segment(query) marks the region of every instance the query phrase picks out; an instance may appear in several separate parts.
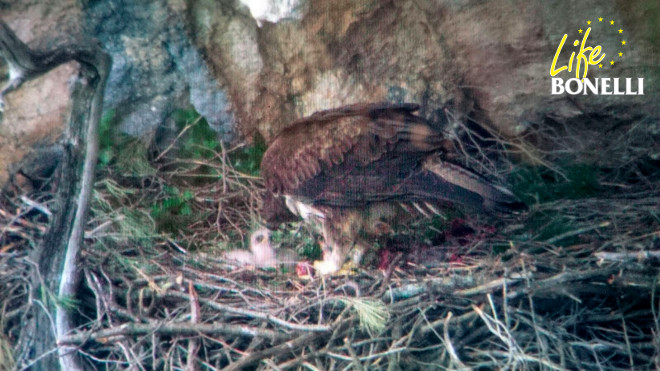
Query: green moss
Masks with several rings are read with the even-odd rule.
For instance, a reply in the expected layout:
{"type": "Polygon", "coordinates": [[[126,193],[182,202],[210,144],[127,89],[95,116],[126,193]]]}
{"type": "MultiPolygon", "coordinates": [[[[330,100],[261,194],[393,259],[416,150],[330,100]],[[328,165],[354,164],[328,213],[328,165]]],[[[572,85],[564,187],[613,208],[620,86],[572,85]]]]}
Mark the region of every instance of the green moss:
{"type": "MultiPolygon", "coordinates": [[[[221,152],[221,145],[217,138],[217,134],[210,127],[206,119],[193,109],[188,110],[178,110],[173,113],[172,117],[176,124],[179,131],[188,130],[182,137],[180,152],[178,156],[182,158],[205,159],[212,159],[217,153],[221,152]]],[[[235,150],[228,154],[228,160],[236,171],[253,176],[258,176],[261,160],[266,149],[266,145],[264,140],[260,135],[256,135],[252,146],[246,146],[235,150]]]]}

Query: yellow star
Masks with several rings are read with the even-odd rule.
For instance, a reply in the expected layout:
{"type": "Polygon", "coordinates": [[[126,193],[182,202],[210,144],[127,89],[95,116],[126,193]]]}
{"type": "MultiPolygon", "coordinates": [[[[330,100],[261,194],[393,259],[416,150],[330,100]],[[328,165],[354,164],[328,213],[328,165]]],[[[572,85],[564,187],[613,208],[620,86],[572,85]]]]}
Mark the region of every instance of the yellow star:
{"type": "Polygon", "coordinates": [[[589,21],[588,19],[587,24],[590,25],[591,23],[590,19],[589,21]]]}
{"type": "Polygon", "coordinates": [[[627,44],[626,43],[626,41],[624,40],[620,43],[623,45],[627,44]]]}
{"type": "Polygon", "coordinates": [[[615,65],[613,64],[615,63],[612,59],[610,63],[611,65],[615,65]]]}
{"type": "Polygon", "coordinates": [[[612,19],[610,23],[611,23],[612,26],[614,23],[614,22],[612,19]]]}
{"type": "Polygon", "coordinates": [[[621,29],[618,30],[620,34],[624,31],[621,29]]]}
{"type": "Polygon", "coordinates": [[[602,22],[603,18],[601,17],[598,18],[599,22],[602,22]]]}
{"type": "Polygon", "coordinates": [[[577,31],[581,34],[583,31],[584,30],[580,29],[577,31]]]}
{"type": "Polygon", "coordinates": [[[603,67],[602,63],[598,65],[598,68],[602,68],[603,67]]]}
{"type": "Polygon", "coordinates": [[[620,52],[618,53],[621,58],[623,55],[623,54],[624,53],[620,52]]]}

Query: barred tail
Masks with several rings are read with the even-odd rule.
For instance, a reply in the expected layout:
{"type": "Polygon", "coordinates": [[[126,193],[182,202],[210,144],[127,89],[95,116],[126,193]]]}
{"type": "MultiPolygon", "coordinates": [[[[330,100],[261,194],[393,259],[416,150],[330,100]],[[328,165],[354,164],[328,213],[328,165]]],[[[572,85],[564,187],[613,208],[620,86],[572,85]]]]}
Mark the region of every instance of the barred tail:
{"type": "Polygon", "coordinates": [[[526,208],[511,191],[504,187],[496,184],[473,172],[454,164],[433,159],[435,161],[425,164],[422,172],[407,180],[406,186],[414,198],[422,198],[461,204],[472,208],[503,213],[514,213],[526,208]]]}

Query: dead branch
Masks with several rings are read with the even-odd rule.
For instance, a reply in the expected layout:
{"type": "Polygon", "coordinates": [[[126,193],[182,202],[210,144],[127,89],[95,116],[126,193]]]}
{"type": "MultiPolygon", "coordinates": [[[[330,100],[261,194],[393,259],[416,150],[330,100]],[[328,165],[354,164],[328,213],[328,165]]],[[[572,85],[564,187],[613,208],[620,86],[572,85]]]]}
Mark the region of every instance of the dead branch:
{"type": "MultiPolygon", "coordinates": [[[[9,64],[10,81],[0,92],[0,97],[20,87],[23,82],[45,73],[66,62],[73,61],[80,63],[81,69],[79,79],[72,93],[73,106],[65,141],[66,149],[61,170],[60,188],[58,194],[60,204],[53,222],[39,247],[35,252],[35,259],[44,281],[37,281],[39,274],[34,276],[34,289],[45,291],[54,297],[65,298],[75,298],[80,280],[79,258],[88,208],[93,185],[94,172],[98,149],[98,126],[101,114],[105,86],[111,63],[110,57],[95,42],[83,41],[76,45],[65,45],[51,51],[42,52],[32,50],[19,40],[13,32],[4,22],[0,21],[0,52],[9,64]]],[[[22,337],[33,340],[27,342],[30,346],[22,350],[20,361],[24,362],[55,347],[55,339],[66,335],[75,327],[64,307],[52,298],[45,303],[47,310],[55,313],[55,334],[50,332],[50,322],[47,313],[35,308],[34,323],[25,327],[22,337]]],[[[82,366],[77,358],[75,349],[58,348],[59,360],[52,356],[46,357],[38,363],[38,368],[51,369],[81,370],[82,366]]]]}
{"type": "Polygon", "coordinates": [[[184,323],[179,324],[173,323],[168,323],[132,324],[129,323],[95,332],[80,332],[73,335],[66,335],[58,340],[58,346],[70,346],[81,345],[89,341],[96,341],[102,343],[107,343],[116,342],[125,337],[145,336],[155,334],[159,335],[178,336],[193,336],[202,334],[211,335],[224,335],[253,338],[254,337],[259,337],[275,341],[288,341],[292,336],[277,331],[249,326],[235,325],[231,325],[224,323],[198,324],[184,323]]]}

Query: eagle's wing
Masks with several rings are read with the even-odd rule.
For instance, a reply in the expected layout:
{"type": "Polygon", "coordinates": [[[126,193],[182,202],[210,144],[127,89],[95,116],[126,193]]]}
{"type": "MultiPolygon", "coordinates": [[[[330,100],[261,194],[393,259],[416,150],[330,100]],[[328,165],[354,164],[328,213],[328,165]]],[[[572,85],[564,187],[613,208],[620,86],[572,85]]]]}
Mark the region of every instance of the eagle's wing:
{"type": "Polygon", "coordinates": [[[419,107],[414,104],[393,104],[381,103],[354,105],[332,110],[320,112],[296,122],[277,136],[262,158],[261,171],[267,190],[261,215],[270,226],[293,219],[293,213],[321,227],[324,239],[324,260],[314,264],[321,274],[336,272],[340,268],[349,252],[355,246],[358,253],[363,250],[358,241],[359,233],[373,229],[369,226],[385,209],[378,211],[380,205],[392,206],[391,202],[404,203],[458,203],[476,208],[506,211],[518,201],[507,189],[495,185],[475,173],[456,165],[443,162],[439,153],[446,144],[441,132],[422,118],[413,114],[419,107]]]}
{"type": "Polygon", "coordinates": [[[277,194],[289,193],[296,190],[304,183],[324,172],[331,177],[337,175],[339,166],[363,166],[368,165],[379,159],[406,135],[410,136],[412,130],[418,129],[422,131],[417,138],[408,140],[418,140],[420,147],[425,147],[429,150],[433,150],[432,139],[441,139],[440,135],[428,136],[430,129],[425,123],[407,125],[406,121],[419,121],[418,117],[410,114],[419,107],[413,104],[358,104],[337,109],[319,112],[297,121],[278,135],[265,153],[261,165],[261,171],[267,188],[277,194]]]}
{"type": "Polygon", "coordinates": [[[505,189],[493,185],[482,177],[458,166],[438,161],[432,154],[441,150],[445,143],[441,132],[422,118],[413,114],[419,107],[415,104],[396,104],[380,103],[353,105],[333,110],[320,112],[298,121],[278,135],[265,154],[261,165],[261,169],[267,189],[275,195],[289,195],[312,205],[354,207],[373,202],[388,201],[406,202],[433,201],[456,203],[477,207],[487,207],[515,202],[515,197],[505,189]]]}

